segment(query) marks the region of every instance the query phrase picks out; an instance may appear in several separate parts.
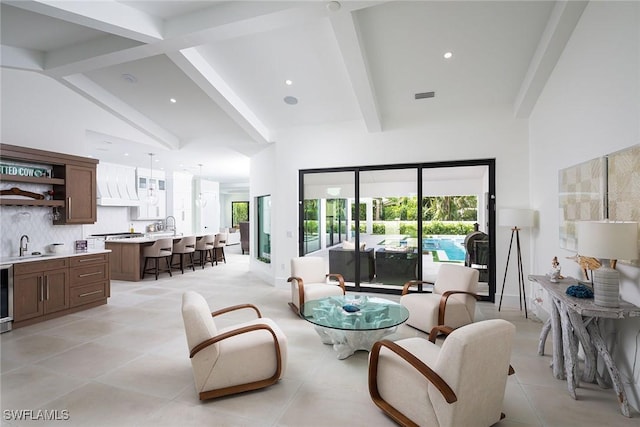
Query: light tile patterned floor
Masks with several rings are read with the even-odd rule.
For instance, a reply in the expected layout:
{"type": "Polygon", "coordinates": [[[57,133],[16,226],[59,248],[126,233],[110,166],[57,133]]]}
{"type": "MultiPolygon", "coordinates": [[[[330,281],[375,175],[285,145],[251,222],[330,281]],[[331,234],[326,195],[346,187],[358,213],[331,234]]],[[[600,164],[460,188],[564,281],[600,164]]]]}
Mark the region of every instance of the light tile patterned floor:
{"type": "MultiPolygon", "coordinates": [[[[296,317],[288,307],[289,290],[273,288],[248,272],[248,255],[241,255],[239,245],[227,247],[227,263],[155,280],[151,277],[139,283],[112,281],[112,296],[107,305],[0,335],[2,426],[32,425],[89,426],[261,426],[394,426],[370,401],[367,389],[367,352],[359,352],[344,360],[338,360],[330,346],[323,345],[310,324],[296,317]],[[265,316],[275,320],[288,336],[289,358],[284,379],[274,386],[262,390],[200,403],[195,392],[180,310],[181,296],[187,288],[202,293],[213,309],[248,301],[259,306],[265,316]],[[5,410],[68,410],[69,421],[8,421],[5,410]]],[[[497,310],[493,304],[479,302],[477,319],[503,317],[516,325],[517,333],[511,362],[517,373],[508,380],[504,409],[507,416],[498,426],[535,426],[582,427],[608,425],[640,426],[640,413],[633,411],[634,418],[628,419],[620,415],[613,391],[600,389],[594,384],[581,384],[578,401],[569,398],[565,382],[554,379],[549,366],[550,358],[536,356],[541,323],[524,317],[519,310],[497,310]]],[[[404,324],[390,339],[424,335],[404,324]]],[[[238,320],[230,315],[226,322],[238,320]]]]}

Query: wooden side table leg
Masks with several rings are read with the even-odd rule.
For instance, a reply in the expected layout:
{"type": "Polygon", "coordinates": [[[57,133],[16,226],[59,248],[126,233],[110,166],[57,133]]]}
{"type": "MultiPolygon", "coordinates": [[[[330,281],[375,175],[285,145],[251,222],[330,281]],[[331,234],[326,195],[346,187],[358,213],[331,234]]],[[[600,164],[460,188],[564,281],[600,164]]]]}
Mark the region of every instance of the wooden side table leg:
{"type": "Polygon", "coordinates": [[[547,337],[551,329],[551,317],[549,317],[544,324],[542,328],[539,340],[538,351],[538,355],[543,356],[544,354],[544,349],[546,342],[547,337]]]}
{"type": "Polygon", "coordinates": [[[564,361],[562,339],[562,333],[559,309],[557,305],[558,303],[554,298],[551,307],[551,326],[553,342],[552,362],[553,374],[556,379],[565,379],[564,361]]]}
{"type": "Polygon", "coordinates": [[[581,315],[572,310],[569,310],[569,318],[572,324],[574,332],[577,336],[579,341],[583,348],[585,356],[584,370],[582,374],[582,381],[593,383],[595,380],[597,362],[595,348],[591,342],[583,319],[581,315]]]}
{"type": "Polygon", "coordinates": [[[613,386],[619,402],[621,412],[625,417],[630,417],[629,405],[627,400],[625,391],[620,378],[619,372],[606,346],[606,344],[600,334],[597,323],[598,322],[594,321],[587,326],[592,341],[595,347],[602,358],[613,382],[613,386]]]}
{"type": "Polygon", "coordinates": [[[566,305],[558,301],[554,302],[559,305],[561,320],[563,345],[565,362],[565,368],[569,393],[573,399],[577,398],[576,393],[576,389],[578,385],[577,372],[577,342],[573,332],[571,323],[566,305]]]}

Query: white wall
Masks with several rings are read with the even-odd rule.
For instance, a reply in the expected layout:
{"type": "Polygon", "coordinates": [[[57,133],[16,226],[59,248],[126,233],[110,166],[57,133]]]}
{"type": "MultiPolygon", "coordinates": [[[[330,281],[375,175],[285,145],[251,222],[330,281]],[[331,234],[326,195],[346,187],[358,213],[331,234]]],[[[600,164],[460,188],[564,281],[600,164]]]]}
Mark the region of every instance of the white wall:
{"type": "MultiPolygon", "coordinates": [[[[586,9],[530,118],[530,144],[532,177],[531,182],[531,203],[539,212],[540,230],[534,237],[533,270],[536,274],[543,274],[549,269],[552,257],[557,255],[561,263],[563,275],[582,277],[577,264],[564,258],[575,254],[559,248],[558,170],[640,143],[640,2],[590,2],[586,9]]],[[[617,351],[614,355],[626,386],[628,397],[636,408],[640,408],[640,372],[631,373],[634,359],[638,357],[638,339],[640,328],[640,317],[617,322],[612,328],[617,331],[617,351]]],[[[621,297],[640,306],[640,268],[617,264],[622,277],[621,297]]]]}

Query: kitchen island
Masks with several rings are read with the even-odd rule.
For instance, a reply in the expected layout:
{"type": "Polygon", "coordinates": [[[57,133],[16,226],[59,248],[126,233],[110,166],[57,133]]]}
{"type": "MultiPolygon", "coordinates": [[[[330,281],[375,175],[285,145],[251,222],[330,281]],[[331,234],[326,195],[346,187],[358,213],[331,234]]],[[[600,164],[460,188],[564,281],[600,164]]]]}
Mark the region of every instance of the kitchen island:
{"type": "MultiPolygon", "coordinates": [[[[147,246],[150,246],[159,239],[172,237],[175,242],[186,236],[180,234],[176,235],[165,233],[158,233],[140,237],[111,240],[105,240],[105,248],[111,250],[111,278],[115,280],[132,281],[138,281],[142,280],[142,267],[144,263],[143,249],[147,246]]],[[[196,235],[196,239],[202,237],[202,235],[196,235]]]]}

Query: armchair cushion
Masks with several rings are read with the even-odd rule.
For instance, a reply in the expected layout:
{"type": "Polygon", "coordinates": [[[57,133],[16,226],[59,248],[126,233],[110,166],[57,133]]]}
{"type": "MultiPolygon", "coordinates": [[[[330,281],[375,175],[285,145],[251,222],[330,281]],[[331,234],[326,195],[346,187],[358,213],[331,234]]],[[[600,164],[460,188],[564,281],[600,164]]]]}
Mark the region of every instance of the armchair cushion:
{"type": "Polygon", "coordinates": [[[211,313],[205,299],[198,293],[190,291],[183,294],[182,313],[193,372],[195,386],[201,400],[265,387],[278,381],[284,374],[287,357],[287,343],[286,336],[272,320],[261,317],[259,310],[250,304],[235,306],[211,313]],[[258,318],[224,328],[217,328],[213,318],[228,312],[251,307],[257,312],[258,318]]]}
{"type": "Polygon", "coordinates": [[[344,278],[339,274],[330,274],[326,273],[326,263],[325,259],[320,257],[307,256],[305,257],[297,257],[291,259],[291,277],[287,278],[291,285],[291,301],[289,304],[291,308],[295,313],[299,313],[301,305],[306,301],[331,296],[345,295],[344,278]],[[331,282],[327,279],[331,278],[338,281],[331,282]]]}
{"type": "Polygon", "coordinates": [[[442,427],[453,426],[488,426],[500,421],[507,377],[511,372],[509,362],[515,327],[507,321],[500,319],[493,319],[464,326],[451,332],[441,347],[421,338],[409,338],[394,342],[380,341],[373,346],[369,361],[369,392],[375,404],[402,425],[436,425],[442,427]]]}
{"type": "Polygon", "coordinates": [[[443,263],[440,267],[433,289],[433,293],[408,293],[410,286],[421,282],[419,281],[406,282],[400,301],[409,311],[410,315],[407,324],[423,331],[429,333],[434,326],[445,325],[456,328],[473,322],[475,317],[475,303],[478,298],[476,294],[479,274],[475,269],[459,265],[443,263]]]}

